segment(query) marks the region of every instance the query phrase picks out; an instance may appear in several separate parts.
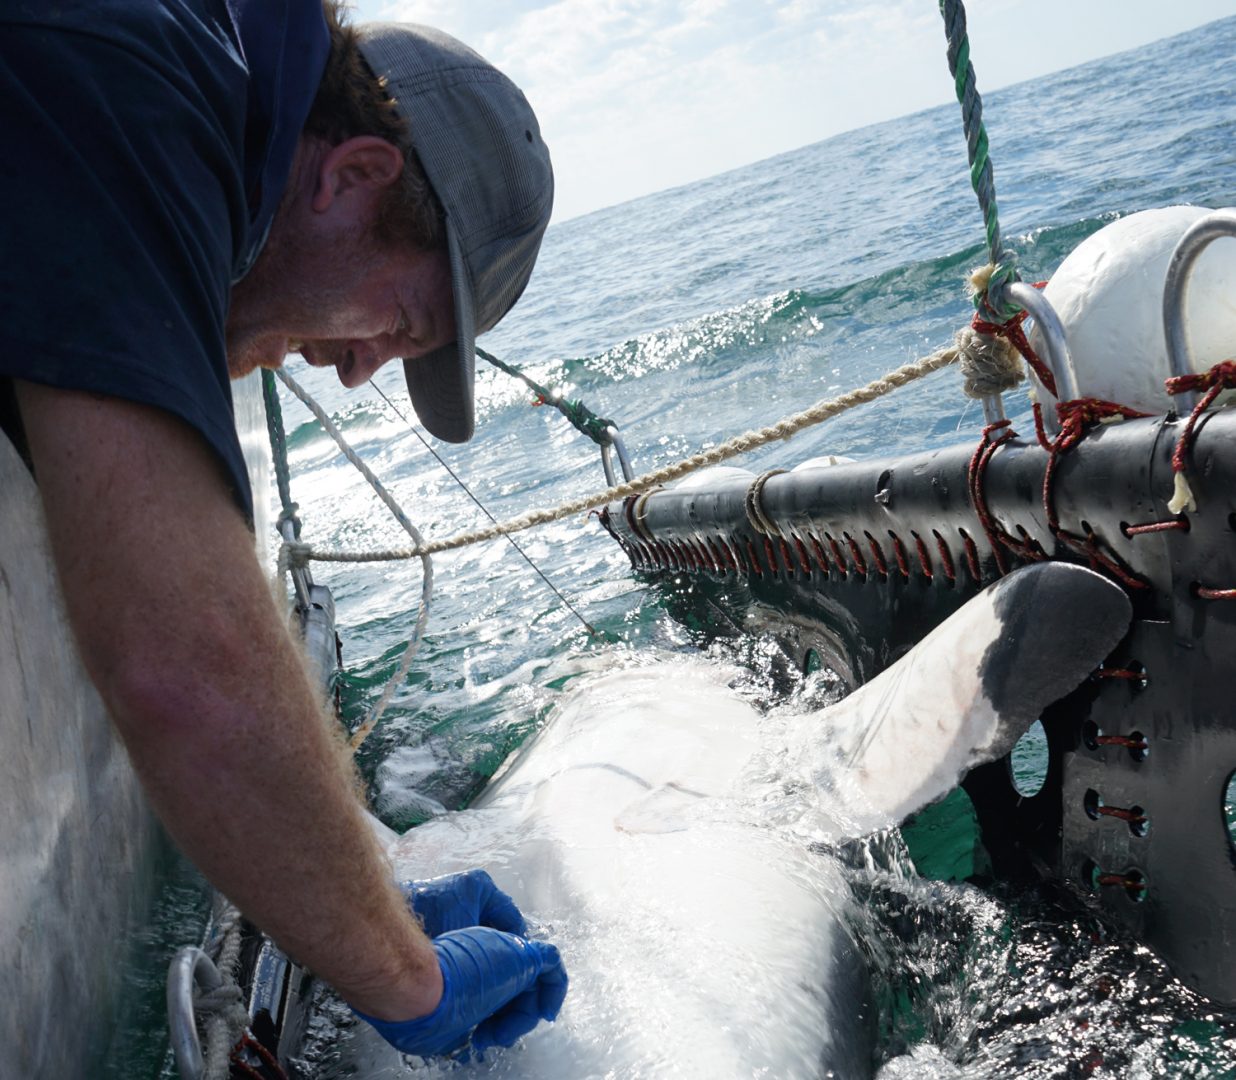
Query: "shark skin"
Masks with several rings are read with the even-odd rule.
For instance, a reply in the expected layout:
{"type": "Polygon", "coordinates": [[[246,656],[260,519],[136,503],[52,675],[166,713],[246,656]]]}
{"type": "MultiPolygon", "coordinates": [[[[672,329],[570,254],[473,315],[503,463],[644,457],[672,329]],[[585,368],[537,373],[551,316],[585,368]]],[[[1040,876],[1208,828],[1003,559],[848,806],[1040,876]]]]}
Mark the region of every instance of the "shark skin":
{"type": "Polygon", "coordinates": [[[864,1077],[872,1074],[871,1012],[866,969],[845,922],[850,894],[837,859],[803,837],[840,841],[885,828],[949,792],[969,768],[1004,755],[1046,706],[1074,688],[1111,650],[1126,630],[1131,607],[1120,589],[1090,571],[1059,563],[1020,569],[972,600],[890,669],[834,706],[770,723],[726,683],[735,673],[697,659],[682,659],[611,673],[573,689],[546,727],[516,756],[473,808],[433,819],[390,843],[390,857],[401,879],[484,866],[525,912],[532,935],[555,941],[565,958],[572,985],[558,1022],[540,1027],[514,1047],[465,1064],[403,1060],[371,1032],[361,1031],[348,1048],[351,1069],[372,1078],[459,1073],[545,1080],[593,1077],[864,1077]]]}
{"type": "Polygon", "coordinates": [[[1097,573],[1071,564],[1043,562],[1020,569],[981,592],[884,672],[815,717],[802,717],[787,738],[801,778],[830,804],[824,811],[840,809],[835,840],[860,837],[898,824],[917,810],[948,795],[971,768],[1005,756],[1046,707],[1078,686],[1114,648],[1128,628],[1133,609],[1123,590],[1097,573]]]}

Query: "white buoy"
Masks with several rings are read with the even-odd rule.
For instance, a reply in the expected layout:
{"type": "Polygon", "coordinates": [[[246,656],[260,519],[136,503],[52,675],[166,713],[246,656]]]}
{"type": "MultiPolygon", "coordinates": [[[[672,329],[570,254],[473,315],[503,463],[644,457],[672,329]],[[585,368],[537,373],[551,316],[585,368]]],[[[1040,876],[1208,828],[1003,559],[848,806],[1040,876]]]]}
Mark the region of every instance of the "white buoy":
{"type": "Polygon", "coordinates": [[[740,479],[748,482],[755,479],[755,474],[749,470],[734,466],[718,465],[691,474],[675,485],[674,490],[681,492],[704,490],[735,480],[740,479]]]}
{"type": "Polygon", "coordinates": [[[826,468],[854,462],[855,458],[839,455],[830,455],[809,458],[793,467],[792,472],[797,472],[821,468],[826,468]]]}
{"type": "MultiPolygon", "coordinates": [[[[1064,260],[1044,291],[1064,326],[1081,396],[1113,401],[1152,414],[1162,414],[1172,407],[1163,382],[1170,376],[1162,317],[1163,288],[1170,256],[1181,236],[1194,222],[1212,211],[1203,207],[1175,206],[1136,213],[1115,221],[1086,239],[1064,260]]],[[[1202,253],[1190,276],[1185,317],[1194,371],[1205,371],[1218,362],[1236,357],[1236,242],[1222,238],[1202,253]]],[[[1028,337],[1040,357],[1047,352],[1036,326],[1028,337]]],[[[1032,375],[1038,400],[1049,403],[1052,399],[1032,375]]]]}

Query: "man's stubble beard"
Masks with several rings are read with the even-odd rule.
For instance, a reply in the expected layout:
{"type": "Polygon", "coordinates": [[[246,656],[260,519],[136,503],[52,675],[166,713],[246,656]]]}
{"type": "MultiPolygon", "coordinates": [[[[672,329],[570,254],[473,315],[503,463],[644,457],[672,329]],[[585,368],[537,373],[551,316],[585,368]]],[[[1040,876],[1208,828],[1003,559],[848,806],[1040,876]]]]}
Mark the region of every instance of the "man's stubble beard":
{"type": "Polygon", "coordinates": [[[303,340],[339,336],[348,330],[331,322],[347,303],[379,248],[372,226],[327,234],[309,207],[308,195],[300,182],[303,169],[313,165],[298,158],[288,189],[278,207],[265,244],[247,275],[231,287],[225,334],[229,374],[235,380],[260,367],[279,367],[289,341],[294,345],[303,340]]]}

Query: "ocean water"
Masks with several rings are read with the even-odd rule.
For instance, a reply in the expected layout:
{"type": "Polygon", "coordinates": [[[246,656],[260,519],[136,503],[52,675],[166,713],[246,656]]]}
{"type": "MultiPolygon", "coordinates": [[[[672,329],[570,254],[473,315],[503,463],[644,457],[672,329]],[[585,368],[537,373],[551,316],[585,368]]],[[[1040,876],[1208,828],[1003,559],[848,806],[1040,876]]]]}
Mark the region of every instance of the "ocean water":
{"type": "MultiPolygon", "coordinates": [[[[526,297],[483,347],[619,424],[638,474],[866,382],[945,343],[970,315],[962,287],[969,269],[985,261],[981,217],[970,188],[959,110],[953,105],[868,127],[713,178],[552,226],[526,297]]],[[[981,891],[956,881],[975,869],[966,805],[953,797],[912,840],[926,877],[855,873],[863,920],[854,928],[872,962],[879,1016],[880,1075],[889,1078],[1236,1076],[1236,1015],[1180,987],[1158,961],[1064,895],[981,891]]],[[[629,662],[652,649],[715,655],[695,632],[669,620],[657,591],[632,575],[625,556],[591,518],[584,516],[521,534],[517,542],[602,636],[595,639],[504,539],[435,557],[436,593],[420,657],[358,759],[380,815],[399,830],[469,802],[508,753],[540,725],[577,676],[629,662]]],[[[1177,203],[1236,206],[1236,17],[1161,42],[988,95],[984,101],[1003,228],[1025,280],[1047,277],[1080,239],[1128,212],[1177,203]]],[[[478,437],[467,447],[433,447],[498,520],[604,488],[598,453],[553,410],[533,407],[526,387],[490,369],[478,375],[478,437]]],[[[430,539],[487,523],[417,435],[371,387],[351,392],[297,362],[291,366],[430,539]]],[[[978,439],[981,410],[961,394],[957,371],[944,370],[899,393],[736,462],[757,472],[823,454],[898,454],[978,439]]],[[[345,723],[358,724],[396,668],[420,603],[420,564],[314,567],[336,596],[346,669],[341,685],[345,723]]],[[[313,544],[350,549],[405,545],[406,537],[297,401],[285,399],[295,497],[313,544]]],[[[168,1075],[154,983],[170,946],[192,940],[201,924],[201,885],[190,869],[172,860],[160,909],[134,977],[133,1005],[107,1072],[118,1077],[168,1075]]],[[[313,1075],[334,1077],[332,1044],[349,1037],[329,1003],[314,1026],[313,1075]]],[[[736,658],[775,690],[762,643],[748,642],[736,658]]],[[[410,415],[399,372],[388,368],[377,381],[397,408],[410,415]]],[[[1015,420],[1029,407],[1015,394],[1005,403],[1015,420]]],[[[975,56],[981,89],[986,60],[975,56]]]]}

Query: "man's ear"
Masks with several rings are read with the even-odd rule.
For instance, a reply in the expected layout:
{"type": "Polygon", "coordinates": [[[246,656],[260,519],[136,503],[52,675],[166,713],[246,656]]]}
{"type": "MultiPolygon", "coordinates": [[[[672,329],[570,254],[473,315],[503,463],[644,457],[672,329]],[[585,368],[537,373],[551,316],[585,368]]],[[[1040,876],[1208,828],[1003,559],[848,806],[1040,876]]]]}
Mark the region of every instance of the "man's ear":
{"type": "Polygon", "coordinates": [[[404,165],[403,153],[397,146],[377,136],[360,135],[352,137],[330,148],[320,160],[311,205],[316,212],[325,212],[337,198],[351,194],[369,196],[377,194],[395,182],[402,173],[404,165]]]}

